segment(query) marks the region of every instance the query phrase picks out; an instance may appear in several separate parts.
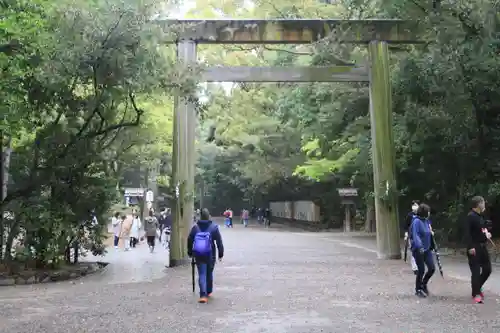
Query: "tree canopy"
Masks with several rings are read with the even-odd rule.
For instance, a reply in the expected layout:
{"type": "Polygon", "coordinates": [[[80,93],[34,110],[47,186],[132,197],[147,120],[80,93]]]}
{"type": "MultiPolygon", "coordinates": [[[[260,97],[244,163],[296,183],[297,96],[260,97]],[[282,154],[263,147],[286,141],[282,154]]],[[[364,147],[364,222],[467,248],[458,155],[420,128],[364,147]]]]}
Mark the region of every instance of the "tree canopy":
{"type": "Polygon", "coordinates": [[[190,79],[178,71],[171,48],[161,43],[171,27],[163,27],[150,18],[162,13],[165,7],[158,7],[143,1],[116,2],[99,0],[87,2],[68,0],[55,3],[50,1],[6,1],[0,1],[2,12],[0,19],[0,93],[2,97],[0,128],[2,132],[2,178],[9,183],[3,190],[2,204],[3,218],[0,227],[0,260],[11,260],[14,255],[38,266],[55,265],[62,260],[76,241],[97,253],[103,252],[102,239],[106,234],[109,208],[120,199],[116,192],[127,169],[138,164],[159,165],[162,157],[171,151],[172,115],[171,97],[174,90],[189,93],[193,86],[190,79]],[[99,222],[97,226],[93,222],[94,215],[99,222]],[[20,248],[15,251],[11,250],[14,245],[20,248]]]}

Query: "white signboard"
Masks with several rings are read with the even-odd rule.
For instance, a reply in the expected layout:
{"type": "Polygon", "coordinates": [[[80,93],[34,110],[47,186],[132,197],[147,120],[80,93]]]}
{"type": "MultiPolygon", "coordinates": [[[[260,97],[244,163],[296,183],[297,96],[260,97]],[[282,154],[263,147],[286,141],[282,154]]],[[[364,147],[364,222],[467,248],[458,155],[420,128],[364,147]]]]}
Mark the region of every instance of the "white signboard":
{"type": "Polygon", "coordinates": [[[150,190],[146,192],[146,202],[153,202],[153,191],[150,190]]]}
{"type": "Polygon", "coordinates": [[[341,188],[337,190],[339,191],[338,192],[339,196],[346,197],[354,197],[358,196],[358,190],[355,188],[341,188]]]}
{"type": "Polygon", "coordinates": [[[129,196],[142,197],[144,196],[144,189],[140,188],[125,188],[125,196],[129,196]]]}

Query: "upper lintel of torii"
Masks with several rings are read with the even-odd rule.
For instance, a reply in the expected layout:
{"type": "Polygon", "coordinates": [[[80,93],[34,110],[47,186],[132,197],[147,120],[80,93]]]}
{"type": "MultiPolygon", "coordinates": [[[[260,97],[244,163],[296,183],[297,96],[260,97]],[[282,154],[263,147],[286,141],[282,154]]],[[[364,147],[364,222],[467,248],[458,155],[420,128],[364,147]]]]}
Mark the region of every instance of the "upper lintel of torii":
{"type": "Polygon", "coordinates": [[[175,35],[164,42],[173,43],[183,39],[192,40],[202,44],[304,44],[314,42],[337,33],[339,42],[350,43],[368,43],[375,40],[396,44],[412,44],[422,42],[418,37],[418,23],[413,21],[376,19],[370,20],[333,20],[311,19],[248,19],[240,20],[226,19],[186,20],[168,19],[159,21],[165,27],[176,31],[175,35]]]}

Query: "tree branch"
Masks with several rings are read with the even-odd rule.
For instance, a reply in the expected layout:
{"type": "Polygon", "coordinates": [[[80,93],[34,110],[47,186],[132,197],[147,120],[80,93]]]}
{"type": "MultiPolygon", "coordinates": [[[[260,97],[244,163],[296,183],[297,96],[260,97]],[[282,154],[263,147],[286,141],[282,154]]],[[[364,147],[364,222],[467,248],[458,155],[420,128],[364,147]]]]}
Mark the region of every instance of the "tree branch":
{"type": "MultiPolygon", "coordinates": [[[[53,165],[57,160],[65,157],[73,145],[79,140],[83,139],[88,140],[99,136],[123,127],[131,127],[136,126],[140,123],[140,119],[144,111],[138,108],[135,101],[135,98],[131,92],[128,93],[129,99],[136,113],[136,117],[133,121],[127,122],[123,121],[117,124],[111,125],[105,128],[88,134],[84,136],[80,134],[84,131],[79,131],[80,135],[75,135],[62,152],[50,159],[47,163],[47,165],[51,165],[43,169],[37,168],[37,171],[43,171],[45,175],[38,175],[37,179],[33,178],[26,187],[10,193],[7,196],[1,203],[6,204],[16,199],[28,196],[28,195],[47,181],[48,173],[54,169],[56,165],[53,165]],[[43,181],[39,180],[43,179],[43,181]]],[[[91,123],[89,119],[87,123],[91,123]]]]}
{"type": "Polygon", "coordinates": [[[428,14],[428,10],[423,6],[420,4],[415,0],[410,0],[411,4],[412,3],[423,12],[423,13],[428,14]]]}
{"type": "Polygon", "coordinates": [[[8,43],[0,44],[0,53],[3,53],[10,56],[11,55],[15,52],[21,50],[22,48],[22,46],[18,40],[13,40],[8,43]]]}
{"type": "Polygon", "coordinates": [[[283,12],[277,8],[277,7],[272,1],[262,0],[261,1],[262,3],[266,3],[272,7],[273,7],[274,11],[280,16],[277,18],[281,18],[284,19],[289,18],[289,15],[287,15],[283,12]]]}
{"type": "Polygon", "coordinates": [[[136,117],[134,121],[128,122],[122,122],[117,124],[111,125],[103,129],[89,134],[84,137],[86,139],[94,138],[108,132],[116,130],[120,128],[138,126],[140,122],[140,119],[144,112],[143,110],[137,107],[135,100],[135,98],[131,92],[129,94],[129,99],[135,112],[136,112],[136,117]]]}
{"type": "Polygon", "coordinates": [[[265,50],[272,51],[283,52],[295,55],[306,55],[310,56],[315,54],[315,52],[306,52],[287,50],[288,49],[274,48],[266,45],[262,45],[262,46],[265,50]]]}

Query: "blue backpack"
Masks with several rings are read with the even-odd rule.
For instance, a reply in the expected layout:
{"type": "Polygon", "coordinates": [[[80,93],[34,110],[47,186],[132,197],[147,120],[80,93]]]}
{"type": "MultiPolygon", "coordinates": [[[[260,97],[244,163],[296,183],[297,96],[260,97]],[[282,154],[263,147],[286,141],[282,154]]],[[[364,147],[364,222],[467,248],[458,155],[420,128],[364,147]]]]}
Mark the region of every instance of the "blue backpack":
{"type": "Polygon", "coordinates": [[[193,252],[194,256],[201,257],[209,257],[212,253],[212,238],[211,234],[212,230],[214,230],[212,225],[209,226],[207,230],[203,232],[197,224],[196,226],[198,230],[194,237],[193,246],[193,252]]]}

